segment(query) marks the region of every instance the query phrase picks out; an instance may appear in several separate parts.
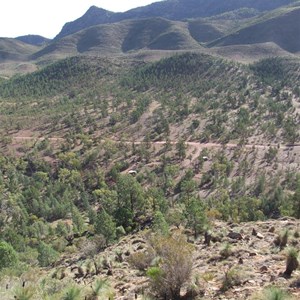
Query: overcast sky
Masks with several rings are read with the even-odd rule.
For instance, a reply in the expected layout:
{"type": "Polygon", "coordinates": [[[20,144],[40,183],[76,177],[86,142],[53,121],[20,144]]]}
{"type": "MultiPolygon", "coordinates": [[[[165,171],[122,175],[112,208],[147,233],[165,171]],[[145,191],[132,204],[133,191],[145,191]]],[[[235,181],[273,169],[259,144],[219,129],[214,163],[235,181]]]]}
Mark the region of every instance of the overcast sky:
{"type": "Polygon", "coordinates": [[[65,23],[76,19],[83,15],[88,9],[92,5],[112,11],[117,12],[122,12],[137,7],[160,1],[161,0],[0,0],[0,37],[15,37],[30,34],[37,34],[49,38],[53,38],[58,34],[65,23]]]}

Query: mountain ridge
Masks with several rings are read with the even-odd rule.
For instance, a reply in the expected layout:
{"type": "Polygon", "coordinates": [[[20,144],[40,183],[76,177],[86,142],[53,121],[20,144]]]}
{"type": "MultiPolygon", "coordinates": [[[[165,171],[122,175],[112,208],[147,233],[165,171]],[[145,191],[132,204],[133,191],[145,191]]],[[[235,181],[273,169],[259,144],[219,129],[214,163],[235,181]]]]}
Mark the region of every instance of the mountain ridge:
{"type": "Polygon", "coordinates": [[[80,18],[65,24],[60,32],[55,38],[55,40],[59,39],[65,36],[93,25],[118,22],[126,19],[130,19],[156,17],[161,17],[173,20],[182,20],[188,18],[203,17],[207,17],[244,7],[253,8],[262,11],[274,9],[280,6],[291,4],[297,0],[267,0],[263,2],[259,0],[232,0],[225,3],[221,0],[165,0],[167,1],[155,2],[149,5],[132,9],[123,13],[115,13],[93,6],[80,18]]]}
{"type": "Polygon", "coordinates": [[[68,22],[64,25],[61,31],[53,40],[57,40],[63,37],[77,32],[81,30],[95,25],[109,23],[109,21],[111,17],[114,13],[101,8],[99,8],[95,6],[91,6],[86,12],[84,15],[74,21],[68,22]]]}

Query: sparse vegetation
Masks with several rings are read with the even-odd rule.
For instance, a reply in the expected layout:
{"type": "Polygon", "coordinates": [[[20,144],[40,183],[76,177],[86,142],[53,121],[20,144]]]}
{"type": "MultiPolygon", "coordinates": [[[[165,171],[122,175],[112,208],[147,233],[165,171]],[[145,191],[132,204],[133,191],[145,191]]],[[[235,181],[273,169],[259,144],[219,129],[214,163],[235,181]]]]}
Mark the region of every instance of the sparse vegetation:
{"type": "Polygon", "coordinates": [[[292,300],[292,297],[285,291],[275,286],[271,286],[266,288],[256,296],[253,297],[253,300],[292,300]]]}
{"type": "MultiPolygon", "coordinates": [[[[290,7],[266,14],[247,8],[203,19],[172,21],[158,18],[128,21],[93,27],[50,45],[31,57],[33,65],[38,60],[38,70],[29,74],[0,79],[0,298],[9,299],[15,296],[19,299],[99,299],[157,297],[172,299],[205,297],[215,300],[220,292],[233,299],[250,292],[247,286],[264,288],[272,280],[279,289],[263,289],[259,299],[288,299],[288,295],[282,291],[283,278],[274,274],[282,274],[293,293],[291,278],[297,276],[298,260],[300,204],[299,141],[299,59],[295,57],[271,57],[248,64],[222,59],[223,50],[246,60],[249,54],[239,55],[240,48],[253,50],[253,46],[215,49],[217,57],[202,53],[203,49],[190,35],[210,42],[211,35],[220,38],[242,24],[248,29],[259,21],[260,27],[272,16],[273,21],[299,9],[296,3],[290,7]],[[99,57],[98,47],[110,47],[112,41],[118,56],[99,57]],[[63,57],[60,46],[81,54],[53,62],[52,54],[63,57]],[[185,49],[192,46],[195,52],[151,51],[155,49],[185,49]],[[287,246],[295,246],[288,250],[285,271],[282,253],[287,246]],[[244,280],[244,270],[252,275],[250,280],[244,280]],[[232,287],[240,284],[246,285],[237,292],[232,287]],[[198,28],[210,30],[202,34],[198,28]],[[97,35],[97,45],[92,42],[97,35]]],[[[269,49],[270,45],[258,45],[258,49],[269,49]]],[[[35,50],[24,47],[28,56],[35,50]]]]}

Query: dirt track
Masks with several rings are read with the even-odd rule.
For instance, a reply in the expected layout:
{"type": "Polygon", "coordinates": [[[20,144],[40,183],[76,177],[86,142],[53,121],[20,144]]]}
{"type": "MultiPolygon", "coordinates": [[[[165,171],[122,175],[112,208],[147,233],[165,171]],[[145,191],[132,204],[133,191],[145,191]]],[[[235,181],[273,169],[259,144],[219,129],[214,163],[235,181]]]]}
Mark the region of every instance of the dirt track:
{"type": "Polygon", "coordinates": [[[47,139],[51,141],[61,141],[65,140],[64,138],[56,137],[45,138],[41,137],[37,137],[21,136],[13,136],[12,139],[14,141],[24,141],[28,140],[37,141],[42,141],[46,139],[47,139]]]}
{"type": "MultiPolygon", "coordinates": [[[[272,144],[263,145],[259,144],[247,144],[241,145],[233,143],[222,144],[218,143],[211,143],[189,142],[185,142],[185,145],[190,146],[192,146],[198,148],[219,148],[223,147],[230,148],[235,148],[241,146],[248,148],[267,149],[271,147],[275,148],[284,149],[299,147],[300,147],[300,144],[292,144],[294,145],[288,144],[284,145],[272,144]]],[[[29,140],[36,141],[42,141],[46,139],[47,138],[41,137],[19,136],[13,136],[12,139],[14,141],[25,141],[29,140]]],[[[61,137],[48,137],[47,139],[50,141],[64,141],[65,139],[61,137]]],[[[152,145],[164,145],[168,142],[164,141],[154,141],[156,142],[151,142],[152,145]]],[[[136,145],[146,143],[143,141],[134,141],[136,145]]],[[[122,141],[123,143],[128,144],[132,144],[134,142],[133,141],[122,141]]],[[[169,143],[172,145],[176,145],[178,141],[170,141],[169,143]]],[[[119,142],[121,141],[117,141],[115,142],[119,142]]]]}

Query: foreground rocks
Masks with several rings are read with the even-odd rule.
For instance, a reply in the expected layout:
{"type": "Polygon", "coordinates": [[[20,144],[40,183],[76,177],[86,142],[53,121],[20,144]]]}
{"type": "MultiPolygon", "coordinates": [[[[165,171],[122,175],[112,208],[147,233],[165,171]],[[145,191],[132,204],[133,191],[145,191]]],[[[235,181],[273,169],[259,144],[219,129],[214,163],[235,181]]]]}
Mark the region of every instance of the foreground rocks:
{"type": "MultiPolygon", "coordinates": [[[[231,224],[218,221],[214,221],[209,232],[202,235],[195,239],[192,232],[183,228],[173,228],[172,233],[179,231],[187,235],[187,239],[194,247],[193,269],[192,269],[191,284],[183,287],[181,293],[184,299],[205,299],[209,300],[222,299],[262,299],[260,298],[253,298],[258,292],[271,285],[283,288],[293,295],[295,299],[300,299],[300,269],[294,271],[290,277],[284,276],[284,272],[286,268],[286,250],[291,246],[300,251],[300,220],[289,218],[284,218],[277,220],[270,220],[263,222],[253,222],[237,224],[231,224]],[[277,245],[278,236],[282,236],[288,230],[287,244],[283,247],[277,245]]],[[[146,230],[123,238],[117,243],[94,255],[87,256],[80,252],[65,256],[50,269],[40,277],[56,279],[61,282],[76,283],[84,290],[92,287],[98,279],[106,279],[115,294],[115,299],[141,299],[149,293],[149,281],[146,275],[146,270],[153,260],[148,241],[150,230],[146,230]]]]}
{"type": "MultiPolygon", "coordinates": [[[[285,269],[286,260],[285,255],[287,247],[292,246],[300,251],[300,240],[299,235],[300,221],[288,218],[261,222],[242,223],[233,225],[217,221],[212,224],[210,244],[207,242],[205,234],[194,240],[192,235],[187,238],[195,245],[193,272],[193,278],[197,278],[199,291],[198,299],[251,299],[255,293],[270,285],[274,285],[288,290],[294,295],[296,299],[300,299],[299,283],[300,279],[300,271],[296,270],[289,279],[282,275],[285,269]],[[288,241],[284,248],[278,247],[274,242],[279,235],[288,229],[288,241]],[[226,289],[222,288],[227,275],[233,273],[233,283],[226,289]],[[227,255],[220,255],[224,249],[224,244],[227,255]]],[[[125,238],[118,243],[105,250],[99,256],[110,260],[110,268],[104,268],[98,276],[108,277],[116,292],[117,299],[129,299],[140,298],[148,289],[148,281],[144,271],[135,269],[130,262],[129,257],[135,253],[143,253],[147,248],[147,243],[144,237],[145,232],[140,232],[139,234],[125,238]]],[[[97,276],[90,275],[91,282],[97,276]]],[[[189,231],[185,230],[185,234],[189,234],[189,231]]]]}

